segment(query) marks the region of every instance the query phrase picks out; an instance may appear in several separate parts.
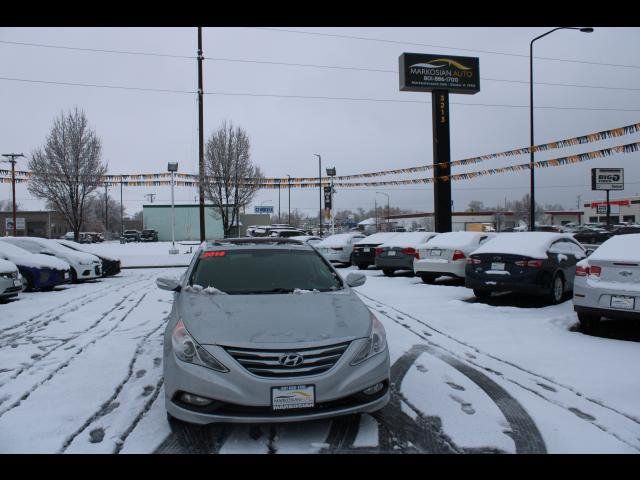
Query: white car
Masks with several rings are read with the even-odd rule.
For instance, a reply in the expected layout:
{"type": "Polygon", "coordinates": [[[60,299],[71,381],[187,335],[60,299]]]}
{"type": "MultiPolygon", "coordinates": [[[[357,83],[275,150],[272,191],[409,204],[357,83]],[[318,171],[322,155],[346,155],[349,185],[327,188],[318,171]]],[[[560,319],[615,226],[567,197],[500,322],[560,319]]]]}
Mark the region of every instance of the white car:
{"type": "Polygon", "coordinates": [[[299,235],[301,236],[297,236],[289,237],[293,240],[297,240],[308,244],[314,246],[323,240],[320,237],[307,235],[299,235]]]}
{"type": "Polygon", "coordinates": [[[75,251],[61,245],[55,241],[43,238],[35,237],[3,237],[2,240],[24,249],[32,253],[48,255],[55,257],[68,263],[71,267],[71,278],[74,283],[79,281],[93,279],[101,277],[101,261],[97,256],[83,252],[75,251]]]}
{"type": "Polygon", "coordinates": [[[16,265],[9,261],[0,259],[0,300],[11,298],[17,296],[22,289],[22,282],[20,274],[16,265]]]}
{"type": "Polygon", "coordinates": [[[315,248],[329,261],[333,263],[339,263],[345,265],[351,264],[351,255],[353,251],[354,244],[365,237],[365,235],[359,232],[351,232],[332,235],[315,244],[315,248]]]}
{"type": "Polygon", "coordinates": [[[607,240],[592,254],[587,258],[577,263],[573,291],[573,303],[582,327],[586,330],[596,327],[602,317],[626,319],[638,321],[640,317],[640,234],[627,234],[615,236],[607,240]]]}
{"type": "Polygon", "coordinates": [[[419,258],[414,259],[413,265],[414,273],[422,278],[423,282],[430,283],[440,276],[445,275],[461,278],[465,278],[465,272],[467,257],[472,252],[488,240],[495,237],[496,233],[484,232],[461,231],[442,233],[428,241],[425,246],[419,250],[419,258]]]}

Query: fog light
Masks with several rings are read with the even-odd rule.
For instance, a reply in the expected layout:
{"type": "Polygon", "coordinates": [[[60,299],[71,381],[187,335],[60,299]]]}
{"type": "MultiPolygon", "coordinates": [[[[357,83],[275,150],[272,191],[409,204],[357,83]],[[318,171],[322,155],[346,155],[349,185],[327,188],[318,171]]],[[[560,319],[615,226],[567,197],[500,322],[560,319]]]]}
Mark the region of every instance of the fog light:
{"type": "Polygon", "coordinates": [[[384,383],[380,382],[364,390],[363,391],[364,394],[368,395],[372,395],[378,392],[384,388],[384,383]]]}
{"type": "Polygon", "coordinates": [[[212,400],[192,394],[187,393],[183,393],[180,398],[183,402],[198,406],[205,406],[211,404],[212,400]]]}

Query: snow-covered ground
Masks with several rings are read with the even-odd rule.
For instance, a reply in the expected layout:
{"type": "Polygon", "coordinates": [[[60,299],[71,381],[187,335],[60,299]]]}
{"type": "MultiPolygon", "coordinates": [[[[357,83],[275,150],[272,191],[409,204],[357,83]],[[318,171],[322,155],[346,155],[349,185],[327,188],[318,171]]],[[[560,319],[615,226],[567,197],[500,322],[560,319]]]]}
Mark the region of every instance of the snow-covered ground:
{"type": "MultiPolygon", "coordinates": [[[[151,452],[298,453],[346,451],[477,452],[640,453],[640,381],[634,367],[640,363],[639,342],[600,338],[569,330],[577,322],[570,301],[549,308],[534,305],[509,306],[499,300],[478,303],[470,290],[446,280],[430,286],[411,276],[386,277],[376,270],[366,270],[367,283],[356,290],[386,328],[391,357],[394,392],[392,402],[379,413],[317,422],[270,425],[220,425],[184,431],[182,426],[170,426],[165,417],[162,383],[162,336],[172,294],[154,287],[155,277],[182,272],[182,268],[126,269],[118,276],[41,293],[23,293],[17,301],[0,305],[0,452],[147,453],[151,452]]],[[[132,264],[141,265],[168,250],[168,244],[104,244],[89,246],[124,259],[123,251],[129,251],[132,264]]],[[[353,269],[340,269],[344,275],[353,269]]]]}
{"type": "Polygon", "coordinates": [[[187,266],[191,260],[193,251],[195,251],[199,242],[176,242],[175,246],[179,253],[177,254],[169,254],[172,245],[171,242],[133,242],[122,244],[118,241],[107,241],[102,243],[86,244],[82,245],[82,248],[88,251],[120,259],[122,267],[161,266],[187,266]]]}

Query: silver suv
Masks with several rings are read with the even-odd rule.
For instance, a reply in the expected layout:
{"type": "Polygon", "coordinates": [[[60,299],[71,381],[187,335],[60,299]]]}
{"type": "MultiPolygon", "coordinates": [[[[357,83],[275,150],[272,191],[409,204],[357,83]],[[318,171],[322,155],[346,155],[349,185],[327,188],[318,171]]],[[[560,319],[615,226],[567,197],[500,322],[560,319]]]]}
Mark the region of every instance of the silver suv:
{"type": "Polygon", "coordinates": [[[389,402],[389,356],[384,328],[351,288],[362,285],[367,277],[353,271],[343,281],[329,262],[310,246],[291,239],[245,238],[202,243],[182,278],[158,278],[157,286],[175,292],[173,306],[165,333],[164,356],[165,402],[168,416],[192,423],[204,424],[218,422],[283,422],[326,418],[340,415],[380,410],[389,402]]]}

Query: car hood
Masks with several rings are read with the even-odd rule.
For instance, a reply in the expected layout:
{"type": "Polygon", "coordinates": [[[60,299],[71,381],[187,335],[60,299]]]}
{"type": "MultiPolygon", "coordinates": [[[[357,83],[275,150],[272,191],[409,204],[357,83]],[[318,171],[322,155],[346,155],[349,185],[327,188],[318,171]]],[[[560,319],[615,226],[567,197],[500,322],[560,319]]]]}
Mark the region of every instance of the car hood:
{"type": "Polygon", "coordinates": [[[285,294],[241,295],[210,294],[203,292],[182,291],[178,296],[176,311],[195,340],[202,344],[215,344],[251,348],[282,348],[282,344],[314,346],[347,341],[368,336],[371,328],[370,311],[351,289],[335,292],[316,292],[285,294]]]}

